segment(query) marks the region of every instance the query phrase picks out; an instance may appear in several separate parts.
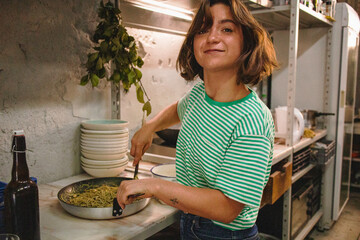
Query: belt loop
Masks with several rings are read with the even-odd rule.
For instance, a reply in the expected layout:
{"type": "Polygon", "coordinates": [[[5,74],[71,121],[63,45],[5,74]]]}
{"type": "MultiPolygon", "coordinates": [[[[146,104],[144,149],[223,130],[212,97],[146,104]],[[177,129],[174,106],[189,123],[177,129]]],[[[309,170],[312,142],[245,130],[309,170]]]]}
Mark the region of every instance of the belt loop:
{"type": "Polygon", "coordinates": [[[194,219],[195,226],[196,228],[200,228],[199,221],[200,223],[200,217],[199,216],[195,216],[194,219]]]}

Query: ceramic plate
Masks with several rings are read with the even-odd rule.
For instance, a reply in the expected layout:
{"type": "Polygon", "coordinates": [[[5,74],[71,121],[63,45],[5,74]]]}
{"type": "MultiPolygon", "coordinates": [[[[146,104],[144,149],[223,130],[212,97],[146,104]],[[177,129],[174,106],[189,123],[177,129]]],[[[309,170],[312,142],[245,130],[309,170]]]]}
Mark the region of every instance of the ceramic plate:
{"type": "Polygon", "coordinates": [[[100,142],[104,143],[109,142],[122,142],[127,141],[129,140],[129,136],[120,138],[116,137],[112,138],[101,138],[99,139],[85,136],[81,136],[81,140],[92,142],[100,142]]]}
{"type": "Polygon", "coordinates": [[[81,162],[81,166],[84,167],[95,169],[109,169],[121,167],[128,164],[126,163],[128,162],[117,163],[119,164],[107,165],[95,165],[87,164],[83,162],[81,162]]]}
{"type": "Polygon", "coordinates": [[[116,148],[95,148],[91,147],[81,146],[81,150],[96,154],[106,154],[121,153],[125,151],[127,151],[127,146],[120,147],[116,148]]]}
{"type": "Polygon", "coordinates": [[[94,160],[88,159],[82,156],[81,157],[81,162],[85,164],[96,165],[102,166],[109,165],[120,164],[126,162],[128,162],[128,158],[126,154],[124,157],[119,159],[113,160],[94,160]]]}
{"type": "Polygon", "coordinates": [[[81,167],[86,171],[84,172],[86,172],[90,175],[97,178],[102,177],[113,177],[117,176],[121,173],[126,169],[127,165],[124,165],[116,168],[100,169],[89,168],[84,166],[81,167]]]}
{"type": "Polygon", "coordinates": [[[105,160],[103,161],[110,160],[114,160],[122,158],[126,155],[127,155],[127,151],[122,152],[122,153],[104,154],[98,154],[89,152],[82,150],[81,152],[83,156],[89,159],[94,160],[105,160]]]}
{"type": "Polygon", "coordinates": [[[96,144],[100,146],[107,145],[112,145],[121,144],[128,143],[128,139],[124,139],[113,141],[104,141],[104,139],[100,140],[94,139],[90,139],[84,140],[86,139],[81,138],[81,144],[88,145],[96,145],[96,144]]]}
{"type": "Polygon", "coordinates": [[[81,132],[91,134],[124,134],[129,132],[128,128],[126,128],[119,130],[110,130],[106,131],[96,130],[90,130],[83,128],[81,128],[81,132]]]}
{"type": "Polygon", "coordinates": [[[82,132],[81,137],[89,139],[89,138],[92,139],[112,139],[116,138],[121,139],[129,138],[129,134],[89,134],[83,133],[82,132]]]}
{"type": "Polygon", "coordinates": [[[81,125],[85,128],[91,130],[119,130],[123,129],[127,127],[129,123],[128,121],[113,119],[108,120],[104,119],[102,120],[85,120],[81,122],[81,125]]]}
{"type": "Polygon", "coordinates": [[[81,143],[80,147],[91,148],[105,149],[114,149],[126,147],[126,148],[128,147],[128,143],[126,142],[118,144],[93,144],[85,143],[81,143]]]}

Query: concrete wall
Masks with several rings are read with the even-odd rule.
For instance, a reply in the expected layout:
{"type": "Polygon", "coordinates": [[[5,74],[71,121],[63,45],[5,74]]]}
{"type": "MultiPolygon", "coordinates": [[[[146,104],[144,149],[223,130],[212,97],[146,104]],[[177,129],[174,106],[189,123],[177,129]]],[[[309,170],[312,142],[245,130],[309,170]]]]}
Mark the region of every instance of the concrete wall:
{"type": "MultiPolygon", "coordinates": [[[[80,122],[85,119],[111,118],[111,102],[110,83],[102,82],[100,87],[93,89],[89,86],[79,86],[80,77],[86,73],[83,65],[87,60],[86,56],[92,45],[90,38],[97,25],[97,16],[98,0],[79,1],[75,0],[30,0],[26,1],[14,0],[1,0],[0,5],[0,162],[0,180],[7,182],[11,179],[12,155],[10,151],[12,130],[22,129],[25,131],[28,151],[27,160],[31,176],[37,177],[40,183],[49,182],[81,173],[79,140],[80,130],[80,122]]],[[[142,69],[144,84],[153,104],[153,116],[165,106],[181,97],[191,86],[179,77],[175,69],[177,53],[183,40],[183,36],[152,32],[146,30],[128,29],[138,40],[145,63],[142,69]]],[[[121,95],[121,118],[130,121],[131,136],[141,123],[141,105],[137,103],[134,91],[121,95]]]]}

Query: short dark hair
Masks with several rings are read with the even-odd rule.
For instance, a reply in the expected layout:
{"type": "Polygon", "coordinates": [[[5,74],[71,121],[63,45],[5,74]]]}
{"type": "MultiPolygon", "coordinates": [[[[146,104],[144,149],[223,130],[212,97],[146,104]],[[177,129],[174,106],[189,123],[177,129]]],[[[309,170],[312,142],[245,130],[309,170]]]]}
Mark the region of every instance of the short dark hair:
{"type": "Polygon", "coordinates": [[[274,48],[268,32],[259,24],[246,7],[240,0],[203,0],[195,16],[180,50],[176,66],[183,78],[189,81],[193,80],[198,75],[203,81],[203,69],[195,59],[193,47],[194,39],[195,35],[202,30],[211,27],[212,23],[212,17],[209,10],[211,6],[218,3],[222,3],[230,7],[234,19],[236,24],[240,25],[243,33],[243,47],[241,55],[238,61],[239,67],[237,75],[237,84],[243,83],[244,84],[255,85],[261,81],[266,76],[268,76],[272,73],[273,69],[278,67],[277,61],[274,48]]]}

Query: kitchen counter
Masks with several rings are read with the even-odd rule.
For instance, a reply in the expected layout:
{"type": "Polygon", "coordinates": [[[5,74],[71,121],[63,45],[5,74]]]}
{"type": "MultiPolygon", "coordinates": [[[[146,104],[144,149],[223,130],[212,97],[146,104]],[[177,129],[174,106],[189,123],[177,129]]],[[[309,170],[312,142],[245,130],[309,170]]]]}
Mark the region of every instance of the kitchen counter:
{"type": "MultiPolygon", "coordinates": [[[[73,239],[80,240],[84,239],[88,240],[109,239],[107,240],[126,239],[145,239],[170,225],[179,219],[180,211],[172,207],[159,203],[156,199],[151,199],[150,203],[141,211],[133,215],[122,218],[107,220],[92,220],[82,219],[71,215],[62,208],[57,198],[57,194],[60,189],[72,183],[91,178],[88,174],[82,174],[51,183],[39,185],[40,220],[42,240],[66,240],[73,239]]],[[[326,136],[326,130],[318,130],[315,137],[311,139],[303,139],[293,147],[277,144],[274,147],[274,154],[273,165],[277,163],[303,147],[307,146],[321,138],[326,136]]],[[[145,154],[139,168],[139,178],[146,177],[154,163],[160,163],[175,162],[174,156],[165,156],[149,152],[145,154]]],[[[124,177],[133,177],[133,169],[130,162],[129,167],[119,176],[124,177]]]]}
{"type": "MultiPolygon", "coordinates": [[[[41,235],[41,240],[68,240],[72,239],[81,240],[94,240],[105,239],[109,240],[122,239],[145,239],[175,222],[179,219],[180,211],[170,206],[159,203],[156,199],[151,199],[150,203],[141,211],[133,215],[115,219],[105,220],[89,220],[76,217],[71,215],[62,208],[57,198],[57,194],[60,189],[72,183],[91,178],[88,174],[82,174],[47,184],[39,184],[40,223],[41,235]]],[[[130,177],[131,172],[124,172],[120,177],[130,177]]],[[[139,177],[142,177],[139,171],[139,177]]]]}

